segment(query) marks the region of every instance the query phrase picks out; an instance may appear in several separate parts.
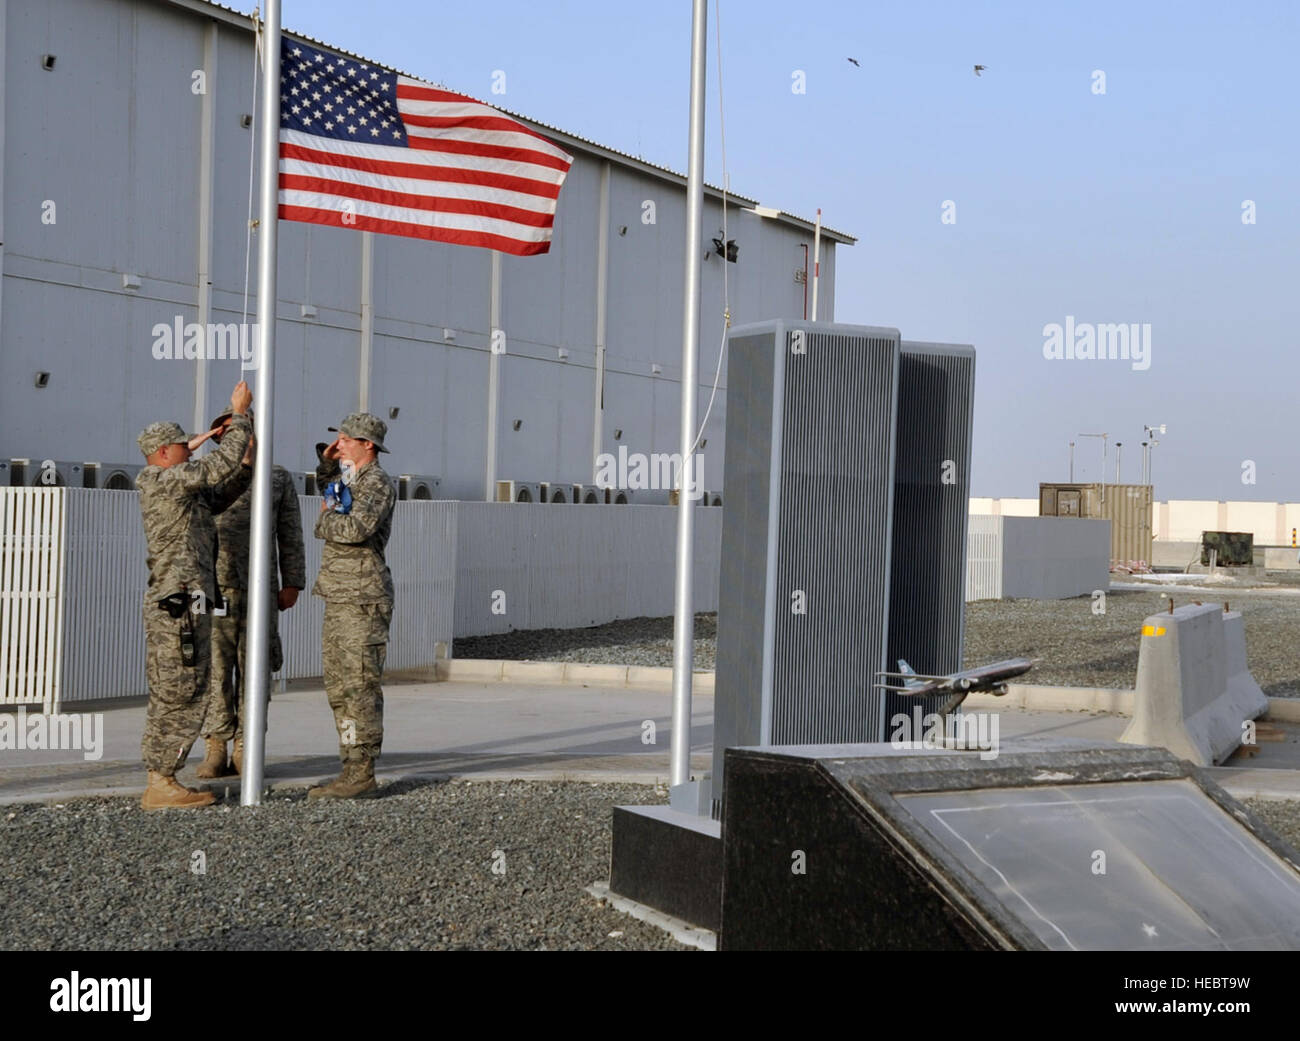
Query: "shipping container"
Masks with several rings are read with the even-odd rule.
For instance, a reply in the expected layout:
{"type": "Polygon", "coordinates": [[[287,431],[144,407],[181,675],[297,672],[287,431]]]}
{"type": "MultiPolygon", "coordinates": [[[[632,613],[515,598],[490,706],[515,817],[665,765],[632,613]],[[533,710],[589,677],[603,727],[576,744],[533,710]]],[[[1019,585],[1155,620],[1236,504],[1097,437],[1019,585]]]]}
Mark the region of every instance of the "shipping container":
{"type": "Polygon", "coordinates": [[[1111,563],[1150,562],[1152,553],[1152,486],[1136,484],[1070,483],[1040,483],[1040,516],[1077,517],[1107,519],[1111,520],[1111,563]]]}

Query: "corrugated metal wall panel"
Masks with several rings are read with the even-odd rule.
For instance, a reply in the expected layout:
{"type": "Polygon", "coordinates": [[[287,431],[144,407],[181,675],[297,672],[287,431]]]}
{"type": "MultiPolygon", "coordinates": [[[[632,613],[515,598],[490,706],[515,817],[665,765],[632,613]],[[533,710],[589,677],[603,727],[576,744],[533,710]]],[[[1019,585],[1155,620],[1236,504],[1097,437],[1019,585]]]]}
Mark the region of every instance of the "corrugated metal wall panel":
{"type": "MultiPolygon", "coordinates": [[[[278,625],[284,656],[282,675],[285,679],[321,676],[321,637],[324,613],[324,601],[313,595],[311,589],[320,570],[323,542],[314,537],[314,526],[320,510],[322,499],[318,496],[299,496],[304,541],[305,569],[308,585],[293,608],[279,614],[278,625]]],[[[391,569],[394,557],[389,553],[387,558],[391,569]]],[[[397,527],[394,522],[392,539],[397,537],[397,527]]]]}
{"type": "Polygon", "coordinates": [[[728,384],[731,395],[725,456],[726,495],[722,528],[715,684],[713,779],[716,792],[721,786],[724,748],[758,744],[763,740],[765,712],[770,708],[772,632],[772,598],[775,512],[773,500],[778,480],[774,458],[779,412],[774,422],[776,384],[775,339],[771,333],[731,333],[727,346],[728,384]]]}
{"type": "Polygon", "coordinates": [[[884,730],[883,699],[873,686],[887,647],[900,337],[894,330],[795,322],[769,323],[733,330],[729,345],[730,431],[726,463],[726,503],[715,690],[714,794],[720,795],[725,747],[739,745],[881,740],[884,730]],[[807,611],[795,612],[799,593],[807,611]]]}
{"type": "Polygon", "coordinates": [[[147,554],[137,491],[67,489],[66,558],[63,665],[63,700],[67,702],[140,695],[146,693],[143,604],[148,575],[147,554]]]}
{"type": "Polygon", "coordinates": [[[847,331],[820,332],[809,326],[806,355],[791,354],[792,329],[786,331],[780,355],[784,360],[779,539],[777,550],[771,743],[878,741],[883,734],[883,700],[872,686],[887,649],[899,344],[898,337],[857,335],[847,331]],[[800,615],[789,609],[793,590],[807,594],[808,614],[800,615]]]}
{"type": "MultiPolygon", "coordinates": [[[[972,346],[905,342],[901,344],[894,508],[893,555],[887,668],[893,671],[904,658],[915,671],[938,676],[961,668],[963,656],[967,541],[975,356],[972,346]]],[[[885,720],[921,705],[923,712],[938,711],[944,697],[921,699],[886,692],[885,720]]]]}
{"type": "MultiPolygon", "coordinates": [[[[511,503],[460,503],[457,533],[455,631],[458,637],[529,629],[585,627],[622,618],[663,617],[672,613],[677,512],[673,507],[511,503]],[[493,605],[504,602],[504,613],[494,612],[493,605]]],[[[718,610],[718,568],[724,510],[696,506],[694,607],[698,613],[718,610]]]]}
{"type": "MultiPolygon", "coordinates": [[[[388,670],[424,667],[434,663],[436,643],[443,642],[450,657],[455,589],[456,501],[414,502],[397,502],[386,557],[393,576],[395,600],[385,666],[388,670]]],[[[312,595],[309,585],[294,608],[279,615],[279,627],[286,660],[282,675],[289,679],[320,677],[324,601],[312,595]]],[[[320,497],[299,496],[309,584],[319,572],[324,543],[313,535],[321,501],[320,497]]]]}

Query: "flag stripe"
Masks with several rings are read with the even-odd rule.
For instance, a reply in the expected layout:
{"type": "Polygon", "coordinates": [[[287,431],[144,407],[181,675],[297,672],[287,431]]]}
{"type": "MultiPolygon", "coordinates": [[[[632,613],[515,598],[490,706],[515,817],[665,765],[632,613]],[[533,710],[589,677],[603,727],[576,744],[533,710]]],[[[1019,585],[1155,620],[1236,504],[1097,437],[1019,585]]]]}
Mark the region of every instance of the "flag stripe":
{"type": "MultiPolygon", "coordinates": [[[[490,216],[424,210],[363,200],[348,199],[349,209],[341,211],[337,224],[347,224],[341,217],[350,215],[365,216],[406,224],[470,232],[482,232],[502,236],[512,236],[523,242],[545,241],[550,235],[550,228],[538,228],[490,216]]],[[[310,208],[327,208],[332,204],[338,206],[338,197],[333,194],[294,189],[282,189],[279,194],[282,205],[310,208]]]]}
{"type": "Polygon", "coordinates": [[[479,133],[473,131],[443,132],[435,134],[426,134],[413,128],[408,135],[409,148],[478,156],[486,158],[509,160],[553,169],[560,172],[559,182],[570,167],[568,162],[528,149],[500,143],[507,135],[479,133]]]}
{"type": "MultiPolygon", "coordinates": [[[[389,176],[381,178],[354,169],[322,163],[312,163],[289,160],[281,164],[282,176],[290,175],[319,178],[367,188],[381,188],[401,193],[424,195],[428,193],[428,186],[425,180],[389,176]]],[[[526,193],[504,190],[488,186],[443,181],[438,186],[438,194],[447,198],[473,200],[485,203],[494,203],[540,214],[554,214],[556,207],[555,201],[526,193]]]]}
{"type": "Polygon", "coordinates": [[[459,107],[468,113],[472,111],[477,114],[488,114],[509,120],[514,131],[530,135],[556,156],[572,160],[566,153],[542,134],[512,120],[492,108],[466,96],[443,90],[406,77],[399,77],[397,84],[397,98],[412,103],[403,107],[403,111],[409,110],[426,115],[432,107],[423,103],[459,107]]]}
{"type": "MultiPolygon", "coordinates": [[[[360,230],[399,235],[468,246],[492,249],[512,255],[525,256],[546,253],[549,248],[549,241],[524,243],[513,237],[464,230],[415,225],[358,214],[347,226],[360,230]]],[[[313,223],[336,227],[343,226],[340,213],[336,210],[282,204],[278,207],[281,219],[313,223]]]]}
{"type": "MultiPolygon", "coordinates": [[[[528,178],[493,172],[487,169],[443,163],[432,157],[421,163],[398,161],[381,156],[349,154],[317,148],[307,148],[287,143],[281,140],[282,169],[287,159],[321,163],[366,172],[378,180],[385,177],[403,177],[420,180],[473,184],[555,200],[558,196],[560,187],[528,178]]],[[[411,156],[411,150],[386,150],[387,155],[411,156]]]]}
{"type": "Polygon", "coordinates": [[[553,214],[532,212],[491,202],[466,198],[451,198],[444,195],[434,197],[375,188],[324,178],[281,173],[279,180],[280,188],[373,202],[396,208],[418,209],[448,213],[457,213],[497,218],[516,224],[550,229],[553,221],[553,214]]]}

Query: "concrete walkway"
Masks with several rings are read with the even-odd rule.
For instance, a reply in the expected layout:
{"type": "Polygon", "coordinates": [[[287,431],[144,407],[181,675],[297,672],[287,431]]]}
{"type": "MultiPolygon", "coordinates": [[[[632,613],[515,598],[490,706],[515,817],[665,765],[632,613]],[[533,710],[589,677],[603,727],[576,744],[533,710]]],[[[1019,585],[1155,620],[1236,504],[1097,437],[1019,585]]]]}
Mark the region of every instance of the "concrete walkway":
{"type": "MultiPolygon", "coordinates": [[[[469,776],[484,779],[582,779],[666,784],[669,773],[671,692],[646,688],[452,681],[385,685],[385,746],[376,771],[382,780],[406,776],[469,776]]],[[[146,706],[104,708],[101,759],[87,761],[79,750],[0,750],[0,802],[37,801],[100,794],[139,794],[146,776],[138,754],[146,706]]],[[[265,776],[270,787],[301,786],[338,774],[337,735],[324,691],[318,687],[273,695],[270,707],[265,776]]],[[[697,694],[693,701],[693,770],[710,769],[713,696],[697,694]]],[[[239,778],[198,783],[192,772],[203,756],[200,740],[180,778],[183,784],[204,783],[236,792],[239,778]]],[[[64,712],[82,711],[70,702],[64,712]]]]}
{"type": "MultiPolygon", "coordinates": [[[[453,680],[386,685],[385,699],[385,744],[377,770],[382,780],[408,776],[459,776],[483,779],[575,779],[667,784],[672,692],[661,687],[453,680]]],[[[0,750],[0,802],[47,801],[97,794],[139,794],[146,779],[138,749],[146,708],[141,704],[104,709],[101,758],[87,761],[79,750],[0,750]]],[[[336,733],[323,689],[298,689],[272,697],[265,780],[272,787],[303,786],[338,773],[336,733]]],[[[1300,725],[1279,724],[1286,740],[1261,744],[1259,756],[1213,770],[1215,779],[1237,797],[1300,798],[1300,725]]],[[[1115,740],[1128,722],[1124,717],[1099,713],[1021,710],[1007,706],[998,712],[999,738],[1033,735],[1115,740]]],[[[711,768],[713,694],[698,691],[693,699],[692,769],[702,772],[711,768]]],[[[193,770],[203,754],[200,742],[180,780],[195,784],[193,770]]],[[[235,797],[239,778],[207,782],[235,797]]],[[[64,711],[81,711],[71,703],[64,711]]]]}

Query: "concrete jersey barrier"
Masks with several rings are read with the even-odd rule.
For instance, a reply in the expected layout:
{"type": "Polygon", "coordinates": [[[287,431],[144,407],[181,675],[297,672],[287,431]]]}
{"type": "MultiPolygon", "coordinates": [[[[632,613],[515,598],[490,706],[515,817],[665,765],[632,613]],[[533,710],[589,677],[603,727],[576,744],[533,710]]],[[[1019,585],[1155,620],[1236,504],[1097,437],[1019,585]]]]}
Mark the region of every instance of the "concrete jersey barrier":
{"type": "Polygon", "coordinates": [[[1248,670],[1242,617],[1239,612],[1227,612],[1218,604],[1192,605],[1145,618],[1141,637],[1133,720],[1119,740],[1127,743],[1160,746],[1203,767],[1224,761],[1242,743],[1244,723],[1267,713],[1269,702],[1248,670]]]}

